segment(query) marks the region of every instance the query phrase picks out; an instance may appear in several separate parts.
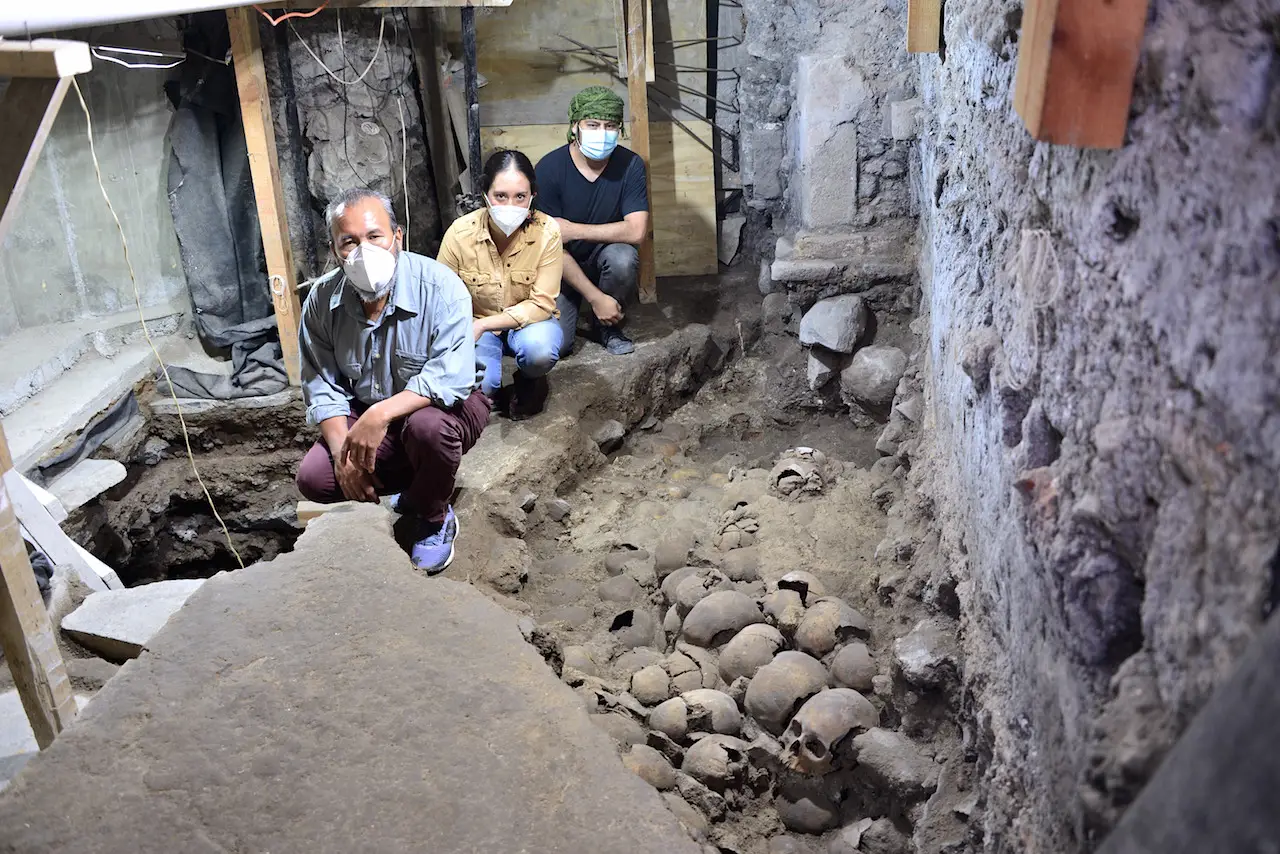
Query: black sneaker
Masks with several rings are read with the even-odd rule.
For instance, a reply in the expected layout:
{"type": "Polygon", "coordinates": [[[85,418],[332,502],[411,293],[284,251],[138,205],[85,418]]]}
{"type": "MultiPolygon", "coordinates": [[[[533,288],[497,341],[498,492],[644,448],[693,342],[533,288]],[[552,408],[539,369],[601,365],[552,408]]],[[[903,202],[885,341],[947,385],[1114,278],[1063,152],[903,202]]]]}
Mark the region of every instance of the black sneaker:
{"type": "Polygon", "coordinates": [[[633,353],[635,349],[635,345],[621,330],[614,326],[600,325],[600,338],[602,346],[612,355],[625,355],[633,353]]]}

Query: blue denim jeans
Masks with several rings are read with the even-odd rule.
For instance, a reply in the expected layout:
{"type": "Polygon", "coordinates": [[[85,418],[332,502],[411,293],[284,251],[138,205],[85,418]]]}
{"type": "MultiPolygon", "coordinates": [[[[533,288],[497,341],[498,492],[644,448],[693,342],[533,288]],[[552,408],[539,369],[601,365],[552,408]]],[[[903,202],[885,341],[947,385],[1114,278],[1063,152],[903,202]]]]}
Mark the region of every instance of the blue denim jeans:
{"type": "Polygon", "coordinates": [[[486,332],[477,340],[475,347],[477,358],[484,364],[484,376],[482,390],[486,396],[492,397],[502,384],[502,356],[514,355],[518,370],[526,377],[534,378],[546,375],[558,361],[562,342],[562,334],[560,326],[554,318],[531,324],[521,329],[508,330],[498,333],[486,332]]]}

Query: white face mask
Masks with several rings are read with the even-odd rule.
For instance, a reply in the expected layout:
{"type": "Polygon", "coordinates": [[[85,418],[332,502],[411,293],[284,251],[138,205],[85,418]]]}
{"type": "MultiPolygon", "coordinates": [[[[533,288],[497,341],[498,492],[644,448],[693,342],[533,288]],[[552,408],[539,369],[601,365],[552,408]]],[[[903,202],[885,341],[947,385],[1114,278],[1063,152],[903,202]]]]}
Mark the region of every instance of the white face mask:
{"type": "Polygon", "coordinates": [[[586,157],[593,160],[605,160],[611,155],[617,146],[620,131],[614,130],[580,128],[578,132],[578,142],[581,150],[586,157]]]}
{"type": "Polygon", "coordinates": [[[489,215],[492,222],[502,231],[504,235],[509,236],[523,224],[529,218],[530,208],[512,205],[497,205],[490,203],[489,208],[489,215]]]}
{"type": "Polygon", "coordinates": [[[362,300],[366,302],[376,302],[389,292],[394,281],[397,259],[396,255],[388,250],[371,243],[365,242],[356,247],[342,262],[343,269],[347,279],[356,290],[362,300]]]}

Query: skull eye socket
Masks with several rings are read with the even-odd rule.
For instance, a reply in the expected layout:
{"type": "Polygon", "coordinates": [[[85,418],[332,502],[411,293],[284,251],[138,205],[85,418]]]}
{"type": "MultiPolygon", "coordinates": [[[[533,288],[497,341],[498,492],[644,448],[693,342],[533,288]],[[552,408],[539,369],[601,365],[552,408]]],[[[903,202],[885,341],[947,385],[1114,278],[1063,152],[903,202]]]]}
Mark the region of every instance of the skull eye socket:
{"type": "Polygon", "coordinates": [[[803,734],[803,729],[800,723],[796,720],[792,720],[788,728],[787,734],[795,738],[799,738],[803,734]]]}
{"type": "Polygon", "coordinates": [[[827,752],[826,746],[820,741],[811,738],[806,741],[804,746],[809,753],[818,758],[822,758],[826,756],[827,752]]]}

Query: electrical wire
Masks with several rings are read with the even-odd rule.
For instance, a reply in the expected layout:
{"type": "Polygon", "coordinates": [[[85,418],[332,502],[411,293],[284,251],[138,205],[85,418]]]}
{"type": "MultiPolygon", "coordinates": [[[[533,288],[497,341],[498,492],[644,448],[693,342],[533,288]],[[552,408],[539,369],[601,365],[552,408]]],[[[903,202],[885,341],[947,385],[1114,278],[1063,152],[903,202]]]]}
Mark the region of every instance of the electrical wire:
{"type": "Polygon", "coordinates": [[[186,61],[186,56],[146,50],[97,45],[90,48],[92,55],[98,59],[116,64],[131,70],[165,70],[174,68],[186,61]],[[117,53],[135,56],[170,59],[175,60],[168,64],[148,63],[130,63],[119,57],[110,55],[110,53],[117,53]],[[103,51],[109,52],[104,55],[103,51]]]}
{"type": "Polygon", "coordinates": [[[328,6],[327,0],[315,9],[309,12],[288,12],[277,19],[273,18],[263,9],[259,5],[254,5],[254,9],[258,11],[275,27],[288,20],[295,18],[308,18],[313,17],[328,6]]]}
{"type": "Polygon", "coordinates": [[[407,183],[407,127],[405,121],[403,109],[403,97],[397,93],[397,108],[401,124],[402,148],[402,186],[404,195],[405,219],[403,236],[404,249],[409,252],[410,227],[409,189],[407,183]]]}
{"type": "MultiPolygon", "coordinates": [[[[365,69],[355,80],[349,81],[344,80],[326,66],[324,62],[299,34],[290,20],[290,27],[305,49],[327,74],[340,84],[344,86],[351,86],[362,82],[374,65],[382,50],[386,20],[384,15],[380,22],[378,44],[374,54],[365,69]]],[[[345,48],[342,37],[341,15],[339,11],[338,18],[338,33],[339,47],[343,54],[345,63],[345,48]]]]}
{"type": "Polygon", "coordinates": [[[90,152],[100,190],[118,230],[126,264],[130,277],[143,334],[153,354],[157,360],[174,402],[192,471],[214,516],[221,528],[231,552],[240,568],[244,568],[243,560],[234,545],[227,526],[217,509],[208,488],[200,474],[194,457],[187,425],[166,366],[149,332],[142,304],[136,273],[132,264],[128,246],[121,222],[107,193],[95,147],[91,115],[76,78],[71,79],[85,117],[90,152]]]}

